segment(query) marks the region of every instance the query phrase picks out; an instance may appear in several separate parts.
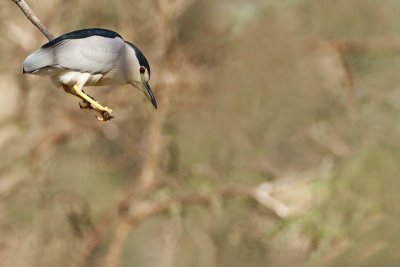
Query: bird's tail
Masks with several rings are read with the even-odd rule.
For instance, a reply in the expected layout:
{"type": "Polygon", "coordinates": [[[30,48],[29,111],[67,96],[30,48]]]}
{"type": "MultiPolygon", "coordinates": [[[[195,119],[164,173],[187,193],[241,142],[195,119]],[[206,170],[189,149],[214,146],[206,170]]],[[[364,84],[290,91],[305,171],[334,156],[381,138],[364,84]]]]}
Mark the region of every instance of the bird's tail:
{"type": "Polygon", "coordinates": [[[52,52],[45,49],[39,49],[27,57],[23,63],[23,73],[35,73],[39,71],[41,69],[53,65],[53,58],[52,52]]]}

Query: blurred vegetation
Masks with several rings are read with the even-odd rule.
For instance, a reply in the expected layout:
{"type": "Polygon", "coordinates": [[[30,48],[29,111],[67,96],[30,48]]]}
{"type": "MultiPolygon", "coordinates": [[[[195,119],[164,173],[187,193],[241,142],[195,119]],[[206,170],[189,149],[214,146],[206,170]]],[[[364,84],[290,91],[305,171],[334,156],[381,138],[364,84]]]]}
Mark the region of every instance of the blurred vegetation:
{"type": "Polygon", "coordinates": [[[149,60],[152,68],[151,84],[160,103],[160,110],[154,111],[142,95],[128,86],[86,89],[90,94],[114,109],[116,118],[106,123],[99,123],[90,112],[79,110],[77,100],[52,85],[49,79],[22,75],[21,64],[25,57],[47,41],[10,0],[0,3],[0,82],[2,93],[0,97],[0,261],[2,266],[267,266],[398,266],[400,238],[399,179],[400,141],[400,74],[399,1],[348,0],[237,0],[67,1],[58,0],[49,2],[32,0],[28,3],[54,36],[80,28],[99,27],[112,29],[139,46],[149,60]]]}

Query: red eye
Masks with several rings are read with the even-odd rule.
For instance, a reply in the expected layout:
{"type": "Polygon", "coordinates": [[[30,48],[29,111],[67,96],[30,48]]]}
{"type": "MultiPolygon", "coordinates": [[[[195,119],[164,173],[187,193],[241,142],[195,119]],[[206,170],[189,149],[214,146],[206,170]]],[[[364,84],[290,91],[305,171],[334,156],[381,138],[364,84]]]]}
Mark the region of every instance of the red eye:
{"type": "Polygon", "coordinates": [[[145,68],[144,67],[140,67],[140,70],[139,70],[141,74],[144,74],[145,72],[145,68]]]}

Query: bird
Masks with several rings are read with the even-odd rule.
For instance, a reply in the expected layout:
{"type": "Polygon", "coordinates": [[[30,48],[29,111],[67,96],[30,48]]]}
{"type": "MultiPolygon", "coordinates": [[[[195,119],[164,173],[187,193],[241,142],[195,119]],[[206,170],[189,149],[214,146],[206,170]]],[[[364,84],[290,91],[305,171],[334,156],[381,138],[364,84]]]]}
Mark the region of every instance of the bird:
{"type": "Polygon", "coordinates": [[[80,108],[95,110],[101,115],[96,118],[103,121],[109,120],[114,117],[111,115],[112,109],[102,105],[93,98],[85,93],[83,89],[86,86],[116,85],[129,84],[143,92],[157,110],[157,102],[149,83],[151,73],[150,66],[145,56],[137,46],[123,39],[120,34],[114,31],[100,28],[87,28],[66,33],[44,44],[37,50],[28,56],[23,63],[23,73],[44,76],[50,76],[51,80],[57,85],[62,87],[64,91],[73,95],[81,99],[83,104],[79,103],[80,108]]]}

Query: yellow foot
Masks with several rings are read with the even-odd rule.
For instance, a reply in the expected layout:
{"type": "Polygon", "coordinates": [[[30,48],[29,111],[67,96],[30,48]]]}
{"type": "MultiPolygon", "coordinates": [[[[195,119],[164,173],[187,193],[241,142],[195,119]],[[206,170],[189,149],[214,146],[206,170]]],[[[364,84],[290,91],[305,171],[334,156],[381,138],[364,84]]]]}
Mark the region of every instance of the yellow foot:
{"type": "Polygon", "coordinates": [[[74,90],[76,94],[84,100],[91,104],[94,108],[98,110],[102,113],[108,112],[106,113],[112,113],[112,109],[108,108],[109,107],[104,107],[96,101],[87,95],[75,84],[73,87],[74,90]]]}

